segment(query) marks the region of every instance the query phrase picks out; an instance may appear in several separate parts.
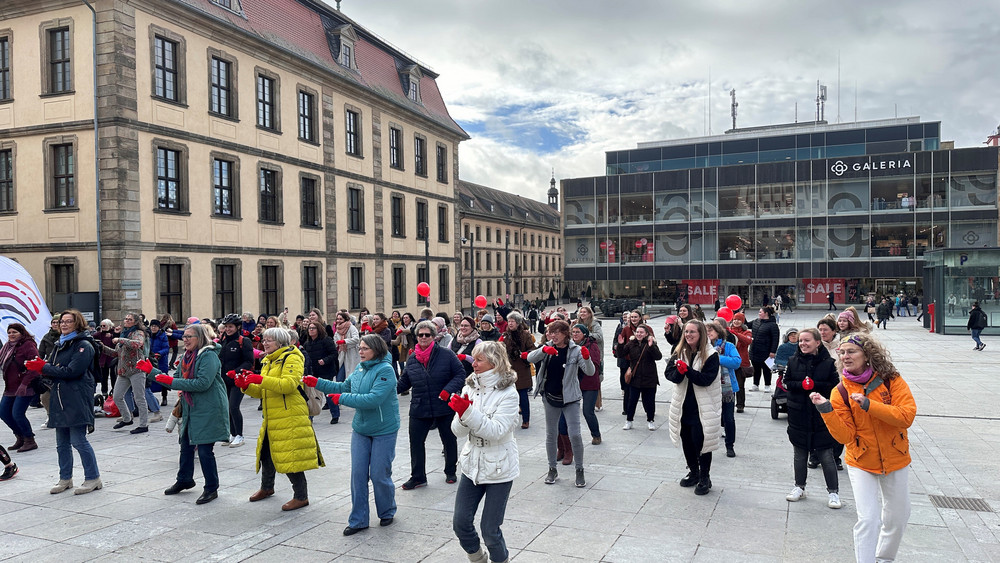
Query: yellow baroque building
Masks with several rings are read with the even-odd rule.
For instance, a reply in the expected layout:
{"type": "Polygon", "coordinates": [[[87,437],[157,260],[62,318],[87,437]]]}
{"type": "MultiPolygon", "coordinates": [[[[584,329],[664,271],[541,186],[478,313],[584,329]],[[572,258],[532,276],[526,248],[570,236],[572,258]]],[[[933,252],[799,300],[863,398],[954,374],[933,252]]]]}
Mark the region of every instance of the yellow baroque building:
{"type": "Polygon", "coordinates": [[[0,250],[29,269],[53,310],[73,304],[88,313],[118,320],[131,309],[150,316],[168,313],[181,322],[190,315],[218,317],[235,311],[277,315],[286,306],[292,315],[317,306],[328,314],[338,308],[381,310],[418,307],[417,282],[428,281],[434,306],[455,306],[459,285],[457,194],[458,144],[469,136],[450,116],[430,68],[398,50],[325,3],[312,0],[5,0],[0,6],[0,250]]]}

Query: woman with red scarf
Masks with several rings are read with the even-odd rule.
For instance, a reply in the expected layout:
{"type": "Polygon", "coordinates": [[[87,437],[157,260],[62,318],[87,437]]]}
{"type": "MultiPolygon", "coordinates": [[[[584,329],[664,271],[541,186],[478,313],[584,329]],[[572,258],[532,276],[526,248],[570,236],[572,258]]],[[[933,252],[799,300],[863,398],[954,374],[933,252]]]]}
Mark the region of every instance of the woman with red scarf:
{"type": "Polygon", "coordinates": [[[0,418],[13,432],[16,440],[10,449],[23,453],[37,448],[31,426],[25,414],[35,393],[32,389],[31,382],[38,375],[28,370],[23,363],[38,356],[38,351],[34,338],[21,323],[13,322],[6,328],[7,341],[0,349],[0,370],[3,374],[5,386],[0,403],[0,418]]]}
{"type": "Polygon", "coordinates": [[[203,492],[195,502],[200,505],[210,502],[218,497],[219,479],[213,448],[215,442],[228,442],[229,436],[228,422],[229,418],[228,401],[218,353],[220,346],[212,341],[206,325],[194,324],[185,328],[182,339],[184,346],[178,377],[172,377],[153,368],[148,359],[141,360],[136,367],[145,374],[148,381],[154,381],[169,389],[180,391],[180,431],[179,435],[180,453],[179,467],[175,483],[164,491],[164,495],[173,495],[194,487],[194,458],[196,447],[205,483],[203,492]]]}
{"type": "Polygon", "coordinates": [[[444,471],[447,483],[454,484],[457,480],[456,468],[458,455],[456,438],[451,427],[454,412],[441,397],[444,391],[448,397],[462,389],[466,375],[464,368],[454,353],[433,341],[438,331],[437,327],[432,321],[420,321],[415,330],[417,341],[397,384],[397,393],[412,390],[409,413],[409,437],[411,464],[411,478],[402,485],[403,490],[410,490],[427,485],[425,449],[425,442],[430,430],[436,425],[445,450],[445,462],[444,471]]]}

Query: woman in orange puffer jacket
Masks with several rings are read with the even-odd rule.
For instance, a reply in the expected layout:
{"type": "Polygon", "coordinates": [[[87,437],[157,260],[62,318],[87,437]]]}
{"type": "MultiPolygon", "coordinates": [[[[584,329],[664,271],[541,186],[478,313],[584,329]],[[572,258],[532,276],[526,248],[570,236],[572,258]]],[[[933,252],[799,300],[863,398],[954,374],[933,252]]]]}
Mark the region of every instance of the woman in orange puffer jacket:
{"type": "Polygon", "coordinates": [[[814,392],[809,396],[820,412],[832,436],[847,447],[845,459],[855,498],[858,520],[854,528],[854,540],[857,562],[891,561],[895,559],[910,513],[908,478],[910,459],[907,431],[916,414],[916,406],[909,388],[891,362],[888,351],[871,335],[856,333],[841,340],[839,365],[844,379],[828,400],[814,392]]]}

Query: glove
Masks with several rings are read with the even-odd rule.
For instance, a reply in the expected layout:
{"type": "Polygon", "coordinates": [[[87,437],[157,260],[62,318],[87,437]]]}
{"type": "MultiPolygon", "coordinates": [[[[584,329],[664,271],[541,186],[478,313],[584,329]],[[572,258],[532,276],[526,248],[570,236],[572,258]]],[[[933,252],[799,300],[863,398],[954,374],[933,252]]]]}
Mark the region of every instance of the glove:
{"type": "Polygon", "coordinates": [[[404,329],[400,328],[398,329],[397,330],[395,334],[398,336],[404,332],[404,329]]]}
{"type": "Polygon", "coordinates": [[[520,356],[522,360],[527,360],[528,354],[528,352],[522,352],[520,356]]]}
{"type": "Polygon", "coordinates": [[[24,362],[24,366],[30,371],[40,373],[46,364],[46,361],[36,356],[34,359],[28,360],[24,362]]]}
{"type": "Polygon", "coordinates": [[[258,384],[262,383],[263,379],[262,375],[255,373],[250,372],[245,375],[244,379],[250,384],[258,384]]]}
{"type": "Polygon", "coordinates": [[[677,360],[675,364],[677,370],[679,374],[685,375],[688,370],[688,364],[682,360],[677,360]]]}
{"type": "Polygon", "coordinates": [[[442,401],[449,402],[451,395],[447,390],[442,390],[439,395],[439,397],[442,401]]]}
{"type": "Polygon", "coordinates": [[[234,370],[230,370],[225,374],[227,378],[233,379],[235,380],[237,376],[237,372],[234,370]]]}
{"type": "Polygon", "coordinates": [[[339,405],[341,394],[339,393],[334,393],[332,394],[328,394],[327,397],[329,397],[334,404],[335,405],[339,405]]]}
{"type": "Polygon", "coordinates": [[[543,352],[549,355],[556,355],[558,352],[556,348],[552,346],[544,346],[543,348],[543,352]]]}
{"type": "Polygon", "coordinates": [[[302,380],[305,385],[309,387],[315,387],[319,379],[310,375],[306,375],[308,376],[304,376],[302,380]]]}
{"type": "Polygon", "coordinates": [[[345,340],[339,340],[335,342],[338,347],[341,346],[345,345],[345,340]]]}
{"type": "Polygon", "coordinates": [[[498,341],[499,342],[504,342],[506,334],[502,335],[501,335],[498,341]]]}
{"type": "Polygon", "coordinates": [[[155,375],[155,381],[161,384],[167,385],[168,386],[172,385],[174,378],[166,374],[162,374],[155,375]]]}
{"type": "Polygon", "coordinates": [[[250,383],[246,379],[245,375],[241,374],[235,378],[234,383],[237,387],[244,391],[247,389],[250,383]]]}
{"type": "Polygon", "coordinates": [[[449,407],[457,413],[460,418],[472,404],[472,401],[468,399],[468,396],[460,396],[457,394],[453,394],[449,402],[449,407]]]}
{"type": "Polygon", "coordinates": [[[590,358],[590,353],[588,348],[582,346],[581,351],[581,355],[584,360],[589,360],[590,358]]]}
{"type": "Polygon", "coordinates": [[[261,341],[261,337],[259,335],[253,337],[253,342],[256,343],[261,341]]]}
{"type": "Polygon", "coordinates": [[[148,359],[142,359],[136,363],[136,368],[144,373],[149,374],[153,367],[151,363],[148,359]]]}
{"type": "Polygon", "coordinates": [[[181,362],[181,360],[176,360],[173,365],[175,368],[180,366],[181,362]]]}
{"type": "Polygon", "coordinates": [[[467,361],[467,357],[469,357],[465,354],[458,354],[457,357],[460,361],[467,361]]]}

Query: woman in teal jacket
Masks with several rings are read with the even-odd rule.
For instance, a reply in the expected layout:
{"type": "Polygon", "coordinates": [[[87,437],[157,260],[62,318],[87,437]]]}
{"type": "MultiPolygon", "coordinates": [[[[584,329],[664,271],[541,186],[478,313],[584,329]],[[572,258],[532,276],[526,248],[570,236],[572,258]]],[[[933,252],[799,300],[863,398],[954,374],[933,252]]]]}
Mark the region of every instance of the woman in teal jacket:
{"type": "Polygon", "coordinates": [[[351,460],[351,485],[352,509],[344,535],[352,535],[369,527],[369,476],[373,486],[376,505],[381,527],[392,524],[396,508],[391,471],[400,419],[395,376],[387,344],[379,335],[369,334],[362,337],[359,344],[360,363],[343,382],[321,380],[311,376],[304,377],[303,382],[328,394],[334,404],[342,404],[355,409],[352,425],[351,460]]]}
{"type": "Polygon", "coordinates": [[[217,498],[219,485],[218,470],[213,449],[215,442],[226,442],[228,438],[228,401],[221,372],[221,363],[218,356],[219,345],[210,340],[206,325],[194,324],[185,328],[183,335],[184,352],[179,370],[181,377],[172,377],[154,368],[146,358],[138,362],[136,367],[147,374],[147,379],[161,384],[166,388],[181,391],[181,398],[179,402],[181,410],[179,439],[180,449],[180,459],[176,482],[164,491],[164,495],[173,495],[196,486],[194,475],[194,456],[196,447],[205,483],[202,495],[196,500],[196,504],[205,504],[217,498]]]}
{"type": "Polygon", "coordinates": [[[736,426],[734,413],[735,407],[735,393],[739,391],[739,383],[735,374],[741,364],[741,357],[735,345],[727,341],[728,332],[722,323],[715,321],[706,323],[707,335],[718,352],[721,371],[721,388],[723,397],[722,408],[722,424],[724,429],[727,457],[735,457],[734,445],[735,441],[736,426]]]}

